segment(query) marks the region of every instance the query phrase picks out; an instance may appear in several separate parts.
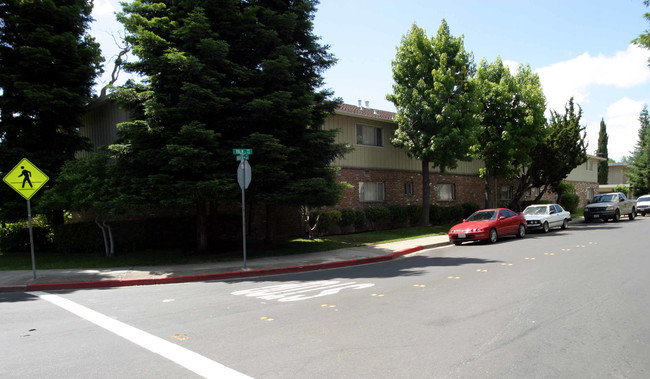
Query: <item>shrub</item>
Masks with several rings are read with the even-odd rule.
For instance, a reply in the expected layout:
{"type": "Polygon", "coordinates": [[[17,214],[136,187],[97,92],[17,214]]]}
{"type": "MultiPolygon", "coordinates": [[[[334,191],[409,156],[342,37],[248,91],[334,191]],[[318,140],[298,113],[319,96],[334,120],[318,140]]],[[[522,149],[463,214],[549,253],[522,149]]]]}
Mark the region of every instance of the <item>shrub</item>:
{"type": "Polygon", "coordinates": [[[407,207],[400,205],[389,205],[388,209],[390,213],[390,219],[391,219],[393,223],[402,223],[408,220],[407,207]]]}
{"type": "Polygon", "coordinates": [[[374,222],[386,220],[390,220],[391,216],[391,212],[388,208],[381,206],[374,206],[365,209],[364,211],[366,219],[372,222],[374,222]]]}
{"type": "MultiPolygon", "coordinates": [[[[9,224],[5,227],[0,229],[0,251],[11,252],[30,252],[31,250],[30,246],[29,227],[27,222],[22,223],[15,223],[9,224]]],[[[50,229],[44,226],[32,225],[32,233],[35,251],[48,249],[52,247],[52,237],[50,229]]]]}
{"type": "Polygon", "coordinates": [[[439,224],[442,217],[442,211],[440,206],[435,204],[434,204],[430,206],[429,210],[429,214],[430,222],[433,224],[439,224]]]}
{"type": "Polygon", "coordinates": [[[461,205],[463,209],[462,219],[464,219],[468,217],[473,213],[481,209],[481,208],[478,204],[474,203],[463,203],[461,205]]]}
{"type": "Polygon", "coordinates": [[[574,213],[579,203],[579,196],[575,194],[566,193],[562,195],[561,196],[559,202],[562,207],[566,210],[572,213],[574,213]]]}
{"type": "Polygon", "coordinates": [[[362,228],[366,226],[366,221],[367,223],[365,211],[360,210],[356,210],[355,212],[354,210],[355,216],[354,226],[357,228],[362,228]]]}
{"type": "Polygon", "coordinates": [[[412,224],[417,224],[420,219],[421,215],[421,211],[422,207],[419,205],[408,205],[406,206],[406,210],[408,221],[412,224]]]}
{"type": "Polygon", "coordinates": [[[356,222],[357,214],[356,216],[356,211],[352,209],[343,209],[339,212],[341,213],[341,218],[339,222],[340,226],[344,227],[347,226],[354,225],[356,222]]]}

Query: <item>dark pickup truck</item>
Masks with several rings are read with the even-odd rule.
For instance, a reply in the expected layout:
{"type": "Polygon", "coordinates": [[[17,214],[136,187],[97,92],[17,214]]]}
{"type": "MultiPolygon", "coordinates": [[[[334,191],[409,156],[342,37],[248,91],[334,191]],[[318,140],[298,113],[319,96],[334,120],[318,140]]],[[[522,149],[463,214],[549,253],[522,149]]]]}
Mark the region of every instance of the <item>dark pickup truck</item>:
{"type": "Polygon", "coordinates": [[[624,215],[628,216],[629,220],[634,220],[636,215],[636,200],[630,200],[622,193],[616,192],[614,193],[600,194],[594,197],[592,201],[584,209],[584,218],[586,223],[590,223],[594,219],[602,219],[606,221],[610,219],[617,222],[623,214],[624,215]]]}

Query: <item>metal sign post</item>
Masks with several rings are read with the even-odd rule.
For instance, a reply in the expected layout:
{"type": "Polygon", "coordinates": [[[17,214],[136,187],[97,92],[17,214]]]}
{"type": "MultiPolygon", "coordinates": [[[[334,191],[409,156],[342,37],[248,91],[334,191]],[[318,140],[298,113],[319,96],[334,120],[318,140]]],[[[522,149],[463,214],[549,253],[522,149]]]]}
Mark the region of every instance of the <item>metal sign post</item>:
{"type": "Polygon", "coordinates": [[[36,279],[36,273],[32,219],[30,198],[41,189],[50,178],[46,175],[26,158],[23,158],[13,169],[8,172],[3,179],[5,183],[12,188],[27,200],[27,206],[29,233],[30,244],[33,274],[33,279],[36,279]]]}
{"type": "Polygon", "coordinates": [[[243,270],[248,270],[246,262],[246,229],[245,206],[245,189],[247,189],[250,184],[252,175],[251,174],[251,168],[248,162],[248,158],[252,153],[252,149],[233,149],[233,154],[237,156],[237,161],[240,161],[237,172],[237,177],[238,183],[241,189],[242,205],[242,230],[243,252],[243,270]]]}

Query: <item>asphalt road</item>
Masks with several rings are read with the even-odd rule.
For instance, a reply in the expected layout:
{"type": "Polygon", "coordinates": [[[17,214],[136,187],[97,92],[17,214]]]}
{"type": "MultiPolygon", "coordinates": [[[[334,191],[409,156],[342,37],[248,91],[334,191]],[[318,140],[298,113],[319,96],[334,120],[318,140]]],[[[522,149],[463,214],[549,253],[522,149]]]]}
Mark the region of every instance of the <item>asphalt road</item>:
{"type": "Polygon", "coordinates": [[[576,224],[566,231],[554,230],[547,234],[528,234],[525,239],[505,238],[495,245],[472,243],[422,251],[399,260],[340,269],[230,281],[42,293],[0,293],[0,378],[111,378],[120,377],[161,378],[197,377],[316,378],[577,378],[644,378],[650,376],[650,274],[649,238],[650,216],[629,222],[576,224]]]}

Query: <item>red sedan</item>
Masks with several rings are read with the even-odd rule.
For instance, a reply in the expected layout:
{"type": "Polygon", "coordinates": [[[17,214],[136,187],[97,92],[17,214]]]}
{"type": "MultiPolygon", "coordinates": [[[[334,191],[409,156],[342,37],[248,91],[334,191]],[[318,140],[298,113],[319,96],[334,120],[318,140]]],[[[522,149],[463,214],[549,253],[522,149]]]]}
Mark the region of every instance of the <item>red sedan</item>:
{"type": "Polygon", "coordinates": [[[527,225],[525,217],[521,214],[506,208],[499,208],[497,209],[489,209],[477,211],[471,215],[461,223],[453,226],[448,233],[450,242],[459,245],[465,241],[487,240],[491,243],[495,243],[500,236],[509,235],[516,235],[519,239],[525,236],[527,229],[527,225]]]}

